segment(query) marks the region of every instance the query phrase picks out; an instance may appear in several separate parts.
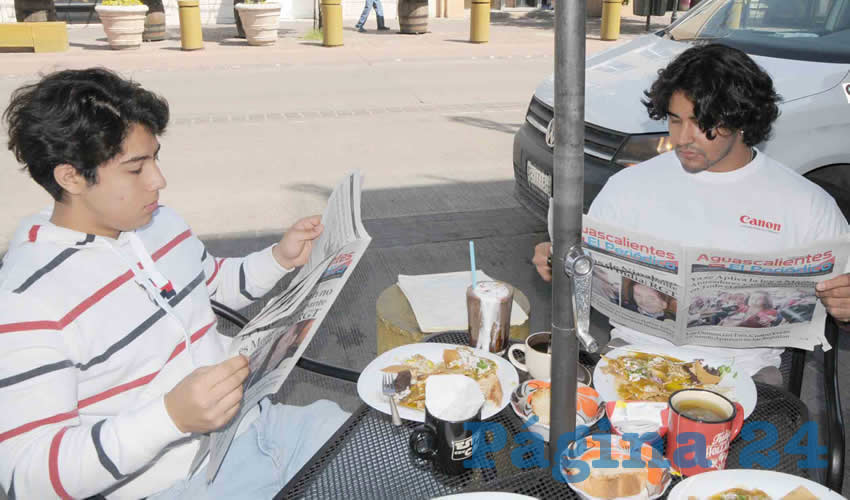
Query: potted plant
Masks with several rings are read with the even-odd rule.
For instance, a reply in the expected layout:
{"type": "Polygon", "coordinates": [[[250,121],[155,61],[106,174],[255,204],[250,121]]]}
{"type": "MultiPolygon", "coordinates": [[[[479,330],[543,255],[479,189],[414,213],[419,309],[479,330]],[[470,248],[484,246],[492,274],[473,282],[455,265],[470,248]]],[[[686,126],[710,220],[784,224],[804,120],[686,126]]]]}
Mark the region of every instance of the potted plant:
{"type": "Polygon", "coordinates": [[[238,3],[234,8],[237,10],[249,44],[252,45],[271,45],[276,43],[278,36],[279,19],[281,7],[280,3],[276,2],[261,0],[247,0],[242,3],[238,3]]]}
{"type": "Polygon", "coordinates": [[[146,14],[145,28],[143,34],[143,41],[163,41],[166,37],[166,20],[163,0],[141,0],[143,4],[147,6],[148,10],[146,14]]]}
{"type": "Polygon", "coordinates": [[[144,31],[146,15],[148,7],[139,0],[103,0],[103,2],[95,7],[107,36],[110,47],[115,50],[122,49],[138,48],[142,42],[142,35],[144,31]]]}

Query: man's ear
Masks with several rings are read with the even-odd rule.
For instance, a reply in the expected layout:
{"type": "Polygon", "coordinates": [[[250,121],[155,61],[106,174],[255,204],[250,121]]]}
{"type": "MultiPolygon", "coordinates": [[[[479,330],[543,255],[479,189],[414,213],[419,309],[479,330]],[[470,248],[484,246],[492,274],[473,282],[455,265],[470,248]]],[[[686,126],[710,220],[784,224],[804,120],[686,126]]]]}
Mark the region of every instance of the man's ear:
{"type": "Polygon", "coordinates": [[[59,185],[61,187],[70,194],[74,195],[82,193],[88,184],[86,180],[71,164],[60,164],[54,168],[53,174],[55,180],[59,185]]]}

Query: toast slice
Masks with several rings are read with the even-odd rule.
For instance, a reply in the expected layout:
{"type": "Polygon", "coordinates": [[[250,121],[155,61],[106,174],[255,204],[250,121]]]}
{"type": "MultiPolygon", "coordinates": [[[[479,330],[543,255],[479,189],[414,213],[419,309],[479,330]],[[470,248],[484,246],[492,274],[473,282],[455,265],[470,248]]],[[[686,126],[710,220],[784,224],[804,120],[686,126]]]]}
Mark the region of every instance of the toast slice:
{"type": "Polygon", "coordinates": [[[551,388],[542,388],[532,392],[530,405],[531,403],[532,410],[539,418],[539,423],[545,425],[550,425],[551,388]]]}
{"type": "Polygon", "coordinates": [[[647,486],[647,469],[623,468],[621,463],[617,468],[592,468],[589,477],[584,481],[575,485],[589,495],[597,498],[610,499],[635,496],[645,491],[647,486]]]}
{"type": "Polygon", "coordinates": [[[479,386],[486,400],[491,402],[497,406],[501,405],[503,394],[502,386],[496,373],[494,372],[478,380],[479,386]]]}

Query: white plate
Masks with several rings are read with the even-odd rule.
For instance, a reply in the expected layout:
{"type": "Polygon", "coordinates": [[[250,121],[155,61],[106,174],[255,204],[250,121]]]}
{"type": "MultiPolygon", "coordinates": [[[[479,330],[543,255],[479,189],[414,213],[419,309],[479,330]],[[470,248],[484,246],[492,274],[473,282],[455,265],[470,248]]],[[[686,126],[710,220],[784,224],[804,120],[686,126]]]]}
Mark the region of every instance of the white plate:
{"type": "MultiPolygon", "coordinates": [[[[381,369],[390,365],[401,364],[415,354],[420,354],[436,363],[441,363],[444,349],[455,349],[460,346],[453,344],[431,343],[416,343],[398,347],[385,352],[373,360],[362,372],[358,379],[357,388],[360,399],[373,408],[386,414],[391,414],[388,400],[382,395],[380,383],[382,375],[381,369]]],[[[517,386],[519,381],[517,372],[511,363],[497,355],[479,350],[473,349],[474,355],[492,360],[497,363],[497,372],[503,391],[501,404],[497,407],[489,401],[485,403],[482,413],[482,419],[490,418],[508,405],[513,391],[517,386]]],[[[420,422],[424,422],[424,411],[416,410],[398,405],[400,417],[404,419],[420,422]]]]}
{"type": "Polygon", "coordinates": [[[689,496],[693,496],[701,500],[734,487],[756,488],[763,491],[773,498],[781,498],[795,488],[802,485],[820,500],[843,499],[843,497],[823,486],[810,480],[788,474],[773,471],[740,469],[731,469],[702,473],[688,478],[676,485],[669,494],[668,500],[687,500],[689,496]]]}
{"type": "MultiPolygon", "coordinates": [[[[521,383],[512,393],[511,398],[511,407],[525,425],[534,414],[532,408],[527,402],[528,396],[538,389],[529,386],[529,382],[536,382],[535,378],[521,383]]],[[[586,434],[590,432],[590,427],[597,423],[605,414],[605,402],[599,398],[598,407],[596,414],[587,419],[577,412],[576,417],[576,425],[586,427],[586,434]]],[[[527,430],[540,434],[544,441],[549,442],[550,426],[542,423],[538,420],[535,424],[531,425],[527,430]]],[[[585,384],[579,383],[578,386],[588,386],[585,384]]],[[[577,437],[583,437],[583,434],[577,437]]],[[[548,378],[545,382],[549,382],[548,378]]]]}
{"type": "MultiPolygon", "coordinates": [[[[567,477],[566,462],[571,457],[579,458],[591,448],[609,448],[619,454],[631,455],[622,438],[617,435],[608,435],[596,434],[584,437],[586,449],[578,453],[576,448],[581,441],[575,441],[565,450],[561,453],[559,460],[562,477],[567,477]]],[[[647,495],[647,491],[643,491],[635,495],[627,497],[616,497],[626,500],[654,500],[663,496],[672,482],[672,477],[669,468],[661,468],[662,475],[660,487],[651,495],[647,495]]],[[[567,482],[568,486],[583,500],[603,500],[597,497],[593,497],[580,488],[576,482],[567,482]]],[[[644,442],[641,446],[641,455],[648,454],[655,456],[659,451],[651,450],[651,446],[644,442]]],[[[585,461],[593,472],[596,460],[585,461]]]]}
{"type": "MultiPolygon", "coordinates": [[[[658,354],[672,357],[686,361],[701,359],[709,366],[731,365],[731,373],[726,373],[717,387],[729,389],[721,393],[731,400],[739,402],[744,407],[744,417],[747,418],[752,412],[756,406],[757,396],[755,385],[751,377],[741,370],[736,369],[735,364],[730,364],[730,360],[716,359],[701,354],[695,355],[685,348],[652,346],[630,345],[611,350],[605,357],[612,358],[617,358],[623,355],[639,352],[658,354]]],[[[614,375],[603,373],[602,368],[607,366],[607,360],[603,357],[595,368],[593,376],[593,385],[604,401],[616,401],[620,399],[617,393],[614,375]]]]}

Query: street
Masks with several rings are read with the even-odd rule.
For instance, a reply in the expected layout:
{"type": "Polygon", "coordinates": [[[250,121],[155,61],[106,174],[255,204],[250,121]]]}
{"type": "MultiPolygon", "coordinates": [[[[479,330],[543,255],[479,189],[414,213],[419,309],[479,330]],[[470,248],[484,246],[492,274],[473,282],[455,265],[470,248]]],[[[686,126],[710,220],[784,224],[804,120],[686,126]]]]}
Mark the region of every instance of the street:
{"type": "MultiPolygon", "coordinates": [[[[0,73],[0,96],[5,104],[13,88],[34,80],[37,73],[63,67],[107,66],[130,76],[169,100],[172,120],[162,142],[161,165],[169,183],[160,200],[178,210],[200,236],[279,232],[301,216],[322,211],[328,191],[347,170],[360,169],[365,176],[364,217],[384,217],[380,207],[369,208],[369,190],[435,185],[498,182],[499,193],[471,191],[444,206],[414,198],[399,200],[393,209],[395,215],[519,206],[513,199],[511,155],[513,134],[521,123],[535,86],[552,71],[554,46],[551,17],[537,18],[533,10],[494,20],[490,44],[467,44],[468,19],[431,19],[429,34],[418,36],[346,32],[346,46],[329,49],[301,38],[313,25],[308,22],[281,23],[281,38],[275,47],[251,48],[232,38],[233,26],[214,26],[206,29],[204,51],[180,52],[179,32],[169,28],[169,40],[145,45],[137,51],[105,50],[103,32],[99,25],[69,27],[70,50],[63,54],[5,54],[0,73]]],[[[0,154],[0,168],[4,172],[0,248],[6,248],[19,218],[50,205],[51,199],[22,172],[11,173],[17,166],[12,154],[0,154]]],[[[589,26],[588,54],[622,43],[641,31],[626,24],[622,39],[614,43],[594,40],[589,26]]]]}

